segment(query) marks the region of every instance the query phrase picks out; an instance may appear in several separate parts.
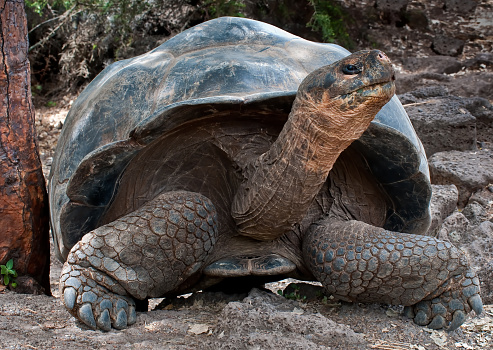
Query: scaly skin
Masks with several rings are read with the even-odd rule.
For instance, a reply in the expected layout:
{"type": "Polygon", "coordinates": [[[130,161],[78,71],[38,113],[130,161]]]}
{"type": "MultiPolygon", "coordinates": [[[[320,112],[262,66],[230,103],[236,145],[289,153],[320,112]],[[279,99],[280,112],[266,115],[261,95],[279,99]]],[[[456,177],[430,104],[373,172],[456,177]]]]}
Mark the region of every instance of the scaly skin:
{"type": "Polygon", "coordinates": [[[417,324],[436,329],[444,328],[451,331],[462,325],[467,313],[473,308],[478,315],[482,310],[482,304],[479,295],[479,281],[469,269],[465,255],[451,244],[431,237],[389,231],[357,221],[333,222],[326,220],[312,225],[309,229],[303,245],[304,257],[309,268],[329,293],[342,300],[364,302],[382,302],[397,305],[411,306],[408,310],[408,315],[412,316],[417,324]]]}
{"type": "Polygon", "coordinates": [[[217,218],[215,209],[209,199],[197,193],[179,191],[166,193],[157,197],[139,209],[93,231],[85,235],[82,240],[73,247],[64,266],[60,281],[60,289],[66,307],[70,313],[90,327],[108,330],[112,327],[120,329],[135,322],[135,304],[132,298],[141,299],[161,296],[177,287],[187,278],[201,268],[207,255],[211,252],[217,237],[217,218]]]}

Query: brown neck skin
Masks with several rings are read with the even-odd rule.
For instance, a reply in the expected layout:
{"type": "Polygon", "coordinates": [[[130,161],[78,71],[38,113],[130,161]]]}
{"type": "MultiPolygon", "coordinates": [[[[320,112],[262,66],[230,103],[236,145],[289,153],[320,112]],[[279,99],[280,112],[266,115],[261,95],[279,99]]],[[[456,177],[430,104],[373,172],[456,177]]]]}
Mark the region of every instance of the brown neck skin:
{"type": "Polygon", "coordinates": [[[240,234],[259,240],[274,240],[288,231],[303,218],[313,199],[317,195],[341,152],[361,136],[382,106],[387,102],[380,98],[369,99],[359,104],[357,109],[349,109],[344,99],[340,98],[332,99],[325,93],[316,100],[301,93],[297,96],[287,122],[276,140],[268,151],[259,157],[254,164],[256,171],[247,181],[240,186],[232,205],[232,215],[236,222],[240,234]]]}

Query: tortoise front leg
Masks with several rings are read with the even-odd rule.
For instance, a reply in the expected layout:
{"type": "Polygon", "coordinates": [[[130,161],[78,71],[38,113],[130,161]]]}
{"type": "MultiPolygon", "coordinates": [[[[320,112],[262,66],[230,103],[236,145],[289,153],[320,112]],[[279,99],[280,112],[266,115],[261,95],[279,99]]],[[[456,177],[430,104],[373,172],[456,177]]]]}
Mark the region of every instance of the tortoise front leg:
{"type": "Polygon", "coordinates": [[[414,317],[415,323],[435,329],[443,328],[451,331],[463,324],[466,314],[472,309],[479,315],[482,311],[482,303],[479,294],[479,282],[468,266],[465,255],[451,244],[431,237],[404,233],[392,232],[357,221],[333,222],[328,220],[315,223],[309,228],[303,243],[303,254],[308,267],[329,293],[342,300],[364,302],[376,302],[408,306],[407,313],[414,317]]]}
{"type": "Polygon", "coordinates": [[[134,298],[141,300],[150,297],[159,297],[176,288],[188,278],[202,267],[207,256],[212,250],[217,237],[217,220],[215,208],[209,199],[197,193],[179,191],[162,194],[135,211],[88,233],[72,248],[62,271],[60,282],[60,289],[65,306],[71,314],[93,329],[111,330],[111,326],[118,329],[122,329],[135,322],[136,318],[134,298]]]}

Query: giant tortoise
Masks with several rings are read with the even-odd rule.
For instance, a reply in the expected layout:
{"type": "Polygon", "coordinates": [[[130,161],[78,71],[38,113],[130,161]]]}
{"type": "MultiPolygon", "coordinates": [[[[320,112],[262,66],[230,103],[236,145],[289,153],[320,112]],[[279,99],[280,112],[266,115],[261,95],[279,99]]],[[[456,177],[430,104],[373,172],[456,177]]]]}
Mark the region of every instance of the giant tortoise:
{"type": "Polygon", "coordinates": [[[469,311],[482,312],[478,280],[469,269],[464,254],[449,243],[424,235],[429,225],[431,189],[425,153],[400,102],[394,94],[394,71],[387,56],[376,49],[352,54],[337,45],[309,42],[265,23],[239,18],[218,18],[182,32],[147,54],[112,64],[89,84],[72,106],[58,142],[49,183],[52,228],[57,254],[65,262],[60,281],[61,296],[68,311],[90,327],[105,330],[125,328],[136,321],[136,302],[154,297],[168,297],[221,285],[259,284],[288,277],[321,282],[328,293],[341,300],[405,305],[417,324],[452,330],[460,326],[469,311]]]}

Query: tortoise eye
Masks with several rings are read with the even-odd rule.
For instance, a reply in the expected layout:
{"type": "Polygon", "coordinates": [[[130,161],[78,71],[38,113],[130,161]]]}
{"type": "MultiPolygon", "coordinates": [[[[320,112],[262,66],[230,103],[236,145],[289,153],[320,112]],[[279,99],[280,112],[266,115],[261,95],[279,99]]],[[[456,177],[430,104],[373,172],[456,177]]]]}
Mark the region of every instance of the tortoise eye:
{"type": "Polygon", "coordinates": [[[343,73],[347,75],[353,75],[361,73],[361,68],[355,65],[349,64],[342,68],[343,73]]]}

